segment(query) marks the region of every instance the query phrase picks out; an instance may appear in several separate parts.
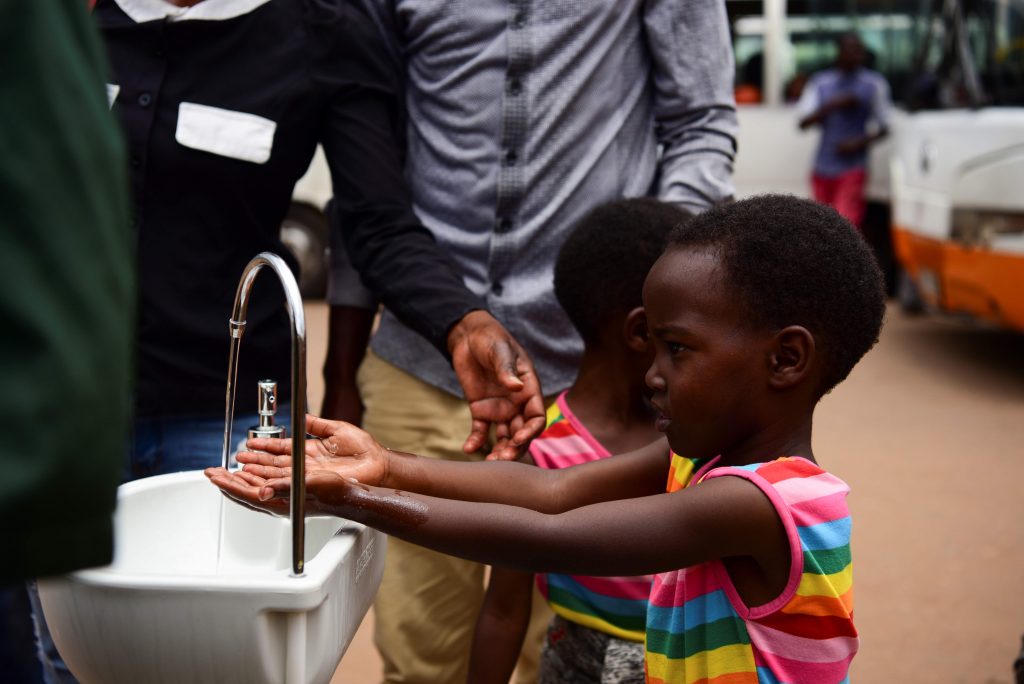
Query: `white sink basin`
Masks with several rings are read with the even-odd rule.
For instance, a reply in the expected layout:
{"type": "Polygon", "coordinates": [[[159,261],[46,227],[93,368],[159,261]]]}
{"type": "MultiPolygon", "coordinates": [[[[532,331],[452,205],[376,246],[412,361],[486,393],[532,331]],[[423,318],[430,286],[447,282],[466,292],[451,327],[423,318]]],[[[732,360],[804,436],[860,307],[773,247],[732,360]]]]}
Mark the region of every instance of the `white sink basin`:
{"type": "Polygon", "coordinates": [[[64,661],[83,684],[286,683],[328,682],[374,597],[381,578],[386,544],[385,535],[353,522],[327,517],[307,518],[304,575],[291,577],[291,538],[288,520],[251,511],[223,497],[199,470],[143,479],[120,486],[115,525],[116,554],[112,565],[39,582],[40,596],[48,625],[64,661]]]}

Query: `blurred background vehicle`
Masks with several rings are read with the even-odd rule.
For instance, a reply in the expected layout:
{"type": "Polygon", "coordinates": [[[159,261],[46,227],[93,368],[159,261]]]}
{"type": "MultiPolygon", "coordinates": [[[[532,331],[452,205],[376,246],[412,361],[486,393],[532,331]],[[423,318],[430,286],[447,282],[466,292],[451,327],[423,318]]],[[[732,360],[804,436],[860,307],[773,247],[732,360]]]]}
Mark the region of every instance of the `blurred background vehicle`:
{"type": "Polygon", "coordinates": [[[980,321],[1024,333],[1024,90],[1024,5],[1010,0],[978,0],[934,2],[921,20],[929,28],[915,56],[915,80],[906,99],[911,112],[896,131],[892,158],[893,236],[897,256],[907,275],[900,299],[905,308],[963,314],[980,321]]]}

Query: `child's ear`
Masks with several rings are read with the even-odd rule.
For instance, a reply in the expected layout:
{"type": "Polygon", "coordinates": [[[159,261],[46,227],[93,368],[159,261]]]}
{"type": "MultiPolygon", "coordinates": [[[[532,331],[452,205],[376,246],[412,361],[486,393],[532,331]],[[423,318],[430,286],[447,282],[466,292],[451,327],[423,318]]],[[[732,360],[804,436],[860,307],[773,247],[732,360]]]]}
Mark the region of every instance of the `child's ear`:
{"type": "Polygon", "coordinates": [[[816,350],[816,344],[813,335],[803,326],[789,326],[774,334],[769,361],[769,384],[776,389],[788,389],[805,381],[813,373],[816,350]]]}
{"type": "Polygon", "coordinates": [[[643,352],[647,350],[649,338],[647,326],[646,315],[643,307],[637,307],[630,311],[626,316],[623,331],[624,337],[627,345],[632,351],[643,352]]]}

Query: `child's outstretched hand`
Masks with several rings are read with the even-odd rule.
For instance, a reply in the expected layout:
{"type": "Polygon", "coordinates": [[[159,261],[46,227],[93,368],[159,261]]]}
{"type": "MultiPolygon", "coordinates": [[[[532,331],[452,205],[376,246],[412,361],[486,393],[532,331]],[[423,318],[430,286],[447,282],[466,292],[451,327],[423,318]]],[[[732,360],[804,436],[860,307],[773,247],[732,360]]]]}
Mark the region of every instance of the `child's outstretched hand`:
{"type": "MultiPolygon", "coordinates": [[[[388,452],[371,435],[349,423],[327,420],[307,414],[306,419],[307,440],[305,446],[306,456],[305,465],[308,488],[311,477],[329,474],[337,476],[343,480],[355,480],[361,483],[376,486],[385,484],[388,476],[388,452]]],[[[247,441],[247,447],[255,451],[238,453],[237,460],[243,467],[242,472],[266,481],[290,478],[292,461],[292,439],[253,438],[247,441]]]]}
{"type": "MultiPolygon", "coordinates": [[[[261,512],[288,517],[290,509],[289,498],[291,482],[290,476],[266,479],[243,470],[231,472],[219,467],[206,469],[205,474],[225,495],[246,507],[261,512]]],[[[352,500],[367,488],[353,479],[343,477],[334,472],[319,470],[306,474],[306,515],[332,515],[344,517],[352,500]]]]}

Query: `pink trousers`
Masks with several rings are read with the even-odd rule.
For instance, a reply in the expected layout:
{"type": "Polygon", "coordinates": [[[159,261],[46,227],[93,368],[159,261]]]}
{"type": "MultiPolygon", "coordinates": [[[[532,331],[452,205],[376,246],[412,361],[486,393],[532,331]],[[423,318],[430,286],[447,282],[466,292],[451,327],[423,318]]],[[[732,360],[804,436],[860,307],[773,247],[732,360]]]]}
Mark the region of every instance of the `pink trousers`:
{"type": "Polygon", "coordinates": [[[811,179],[813,195],[816,201],[831,206],[852,223],[858,230],[862,229],[865,208],[864,189],[866,181],[866,171],[862,169],[854,169],[838,176],[826,177],[814,174],[811,179]]]}

